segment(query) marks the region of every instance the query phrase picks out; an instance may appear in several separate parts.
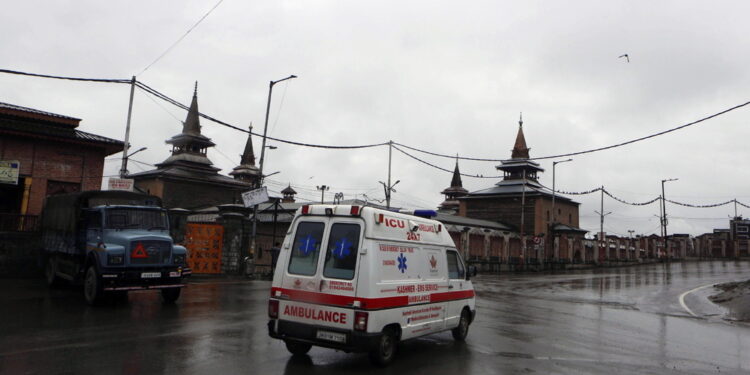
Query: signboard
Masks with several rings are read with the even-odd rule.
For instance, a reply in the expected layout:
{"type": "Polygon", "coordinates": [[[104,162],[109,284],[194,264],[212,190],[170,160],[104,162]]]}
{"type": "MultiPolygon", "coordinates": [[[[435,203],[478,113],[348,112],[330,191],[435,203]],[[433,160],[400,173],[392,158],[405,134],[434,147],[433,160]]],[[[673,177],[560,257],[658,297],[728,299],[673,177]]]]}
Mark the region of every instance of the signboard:
{"type": "Polygon", "coordinates": [[[20,162],[16,160],[0,160],[0,183],[10,184],[17,185],[18,181],[20,166],[20,162]]]}
{"type": "Polygon", "coordinates": [[[116,190],[133,191],[134,184],[134,180],[132,179],[113,178],[109,178],[108,183],[108,190],[116,190]]]}
{"type": "Polygon", "coordinates": [[[245,207],[251,207],[261,203],[267,202],[269,199],[266,186],[253,190],[242,193],[242,197],[245,207]]]}

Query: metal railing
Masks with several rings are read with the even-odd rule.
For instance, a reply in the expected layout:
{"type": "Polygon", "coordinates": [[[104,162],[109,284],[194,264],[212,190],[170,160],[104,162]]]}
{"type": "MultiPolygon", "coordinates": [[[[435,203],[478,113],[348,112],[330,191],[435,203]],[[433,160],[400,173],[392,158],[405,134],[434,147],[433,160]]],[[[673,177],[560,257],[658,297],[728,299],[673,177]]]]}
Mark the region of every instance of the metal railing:
{"type": "Polygon", "coordinates": [[[38,215],[26,215],[6,213],[0,213],[0,232],[33,232],[39,229],[38,225],[40,221],[38,215]]]}

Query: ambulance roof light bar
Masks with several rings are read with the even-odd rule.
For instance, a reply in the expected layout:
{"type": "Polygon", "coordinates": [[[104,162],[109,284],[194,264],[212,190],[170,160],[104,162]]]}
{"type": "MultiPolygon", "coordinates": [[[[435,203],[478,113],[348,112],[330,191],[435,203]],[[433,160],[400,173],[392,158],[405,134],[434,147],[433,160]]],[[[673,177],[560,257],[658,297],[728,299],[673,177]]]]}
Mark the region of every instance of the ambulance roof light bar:
{"type": "Polygon", "coordinates": [[[437,212],[433,210],[401,210],[400,213],[408,214],[420,217],[427,218],[431,218],[437,216],[437,212]]]}

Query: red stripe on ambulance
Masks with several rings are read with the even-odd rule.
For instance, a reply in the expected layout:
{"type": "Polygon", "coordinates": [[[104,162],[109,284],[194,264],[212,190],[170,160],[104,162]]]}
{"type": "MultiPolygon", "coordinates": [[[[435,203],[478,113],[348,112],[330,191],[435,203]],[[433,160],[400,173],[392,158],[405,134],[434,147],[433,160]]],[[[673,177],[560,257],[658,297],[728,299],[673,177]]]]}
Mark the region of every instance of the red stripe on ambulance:
{"type": "MultiPolygon", "coordinates": [[[[271,288],[271,297],[278,297],[276,291],[284,298],[292,301],[312,303],[345,307],[353,307],[355,301],[359,301],[361,309],[367,309],[371,310],[393,308],[408,306],[410,301],[408,296],[383,297],[379,298],[362,298],[314,292],[280,288],[271,288]]],[[[473,290],[457,291],[433,293],[429,294],[429,302],[435,303],[472,298],[475,294],[473,290]]],[[[428,295],[420,295],[420,297],[428,295]]]]}

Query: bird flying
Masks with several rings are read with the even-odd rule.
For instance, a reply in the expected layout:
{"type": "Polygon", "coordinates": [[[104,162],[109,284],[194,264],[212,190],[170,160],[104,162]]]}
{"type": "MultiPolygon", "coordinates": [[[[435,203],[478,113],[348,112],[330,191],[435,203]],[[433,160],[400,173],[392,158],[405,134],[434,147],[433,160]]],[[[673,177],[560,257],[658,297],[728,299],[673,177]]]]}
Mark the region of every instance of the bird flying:
{"type": "Polygon", "coordinates": [[[629,64],[630,60],[629,62],[629,56],[628,54],[625,54],[621,55],[617,58],[624,58],[622,57],[626,58],[626,59],[629,64]]]}

